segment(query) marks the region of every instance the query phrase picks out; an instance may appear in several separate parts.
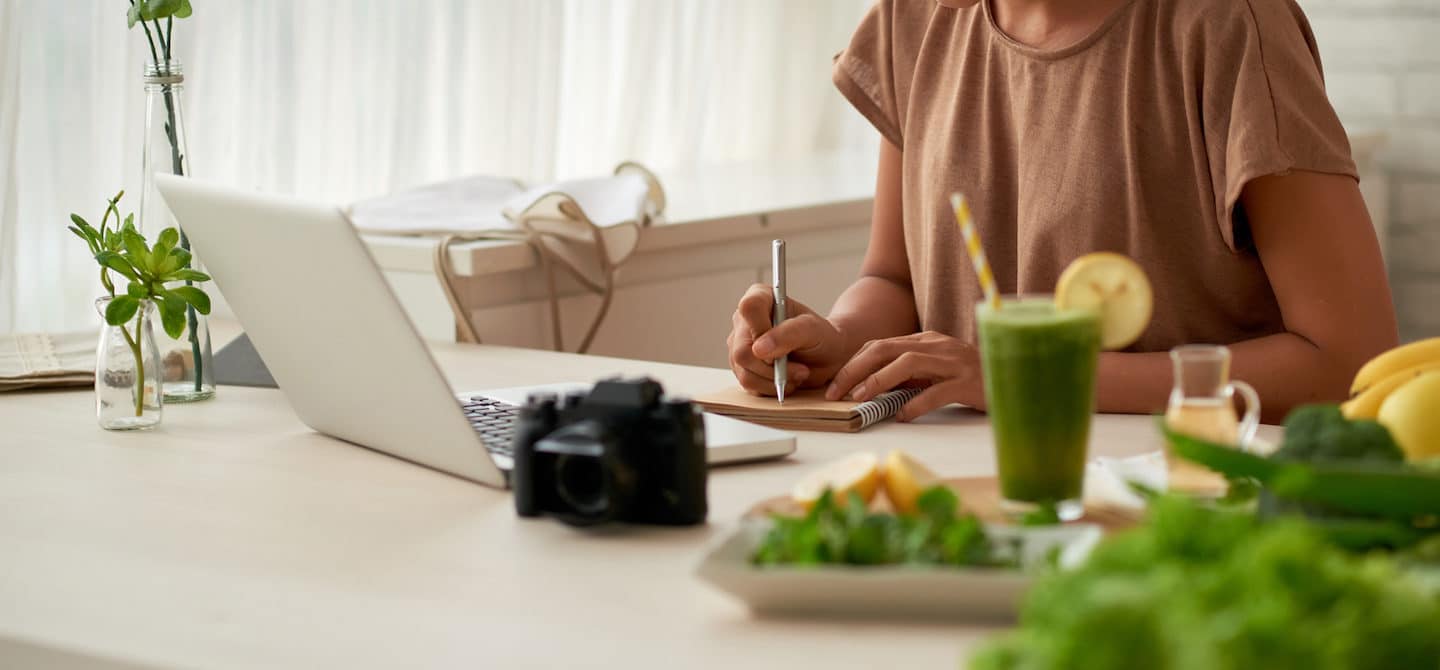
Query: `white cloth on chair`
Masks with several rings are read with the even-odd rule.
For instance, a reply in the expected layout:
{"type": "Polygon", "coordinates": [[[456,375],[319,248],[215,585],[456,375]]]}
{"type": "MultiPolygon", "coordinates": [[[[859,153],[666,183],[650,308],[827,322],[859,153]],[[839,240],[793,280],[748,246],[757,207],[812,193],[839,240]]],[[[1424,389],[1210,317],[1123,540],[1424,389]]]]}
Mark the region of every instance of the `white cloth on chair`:
{"type": "Polygon", "coordinates": [[[635,163],[622,163],[611,176],[558,182],[525,188],[519,181],[493,177],[471,177],[420,187],[388,196],[362,201],[348,208],[347,214],[359,231],[372,234],[444,237],[436,253],[436,270],[464,337],[479,342],[479,337],[454,288],[454,272],[449,263],[448,248],[455,242],[486,239],[511,239],[527,241],[536,250],[549,285],[555,349],[563,349],[554,270],[558,266],[603,300],[577,351],[586,351],[607,312],[614,291],[614,273],[637,249],[642,229],[660,218],[666,205],[663,189],[652,172],[635,163]]]}

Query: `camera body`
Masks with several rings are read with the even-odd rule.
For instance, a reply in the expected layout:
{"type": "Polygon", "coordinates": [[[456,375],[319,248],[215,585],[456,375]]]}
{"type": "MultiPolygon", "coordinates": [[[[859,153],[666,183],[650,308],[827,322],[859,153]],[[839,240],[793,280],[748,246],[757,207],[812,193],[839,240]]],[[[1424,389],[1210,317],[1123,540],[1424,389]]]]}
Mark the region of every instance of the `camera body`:
{"type": "Polygon", "coordinates": [[[708,512],[706,443],[702,413],[687,400],[665,398],[661,384],[647,378],[628,380],[616,378],[599,381],[588,394],[578,393],[559,398],[552,394],[534,394],[520,410],[513,446],[514,458],[511,480],[517,514],[522,517],[551,516],[574,526],[588,526],[617,521],[664,525],[690,525],[703,523],[708,512]]]}

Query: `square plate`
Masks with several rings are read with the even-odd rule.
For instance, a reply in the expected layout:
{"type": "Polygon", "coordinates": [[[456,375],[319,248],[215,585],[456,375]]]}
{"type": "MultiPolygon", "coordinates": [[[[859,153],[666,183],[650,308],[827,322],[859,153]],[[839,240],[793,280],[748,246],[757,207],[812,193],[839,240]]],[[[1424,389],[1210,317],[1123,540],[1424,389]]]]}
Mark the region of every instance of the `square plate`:
{"type": "Polygon", "coordinates": [[[753,613],[763,615],[868,618],[978,619],[1013,620],[1037,570],[1053,548],[1059,548],[1061,569],[1081,564],[1104,535],[1100,526],[1089,524],[1040,527],[989,526],[986,531],[995,539],[1020,538],[1021,569],[926,566],[859,566],[841,565],[817,567],[755,566],[750,558],[772,525],[769,519],[746,519],[709,550],[695,572],[701,580],[745,603],[753,613]]]}

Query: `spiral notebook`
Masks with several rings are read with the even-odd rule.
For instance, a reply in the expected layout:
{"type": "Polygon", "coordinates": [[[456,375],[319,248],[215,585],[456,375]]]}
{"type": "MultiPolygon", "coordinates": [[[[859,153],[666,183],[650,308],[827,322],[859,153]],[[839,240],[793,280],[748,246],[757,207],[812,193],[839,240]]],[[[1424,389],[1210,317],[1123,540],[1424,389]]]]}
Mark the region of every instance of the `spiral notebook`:
{"type": "Polygon", "coordinates": [[[921,389],[901,389],[881,394],[866,402],[825,400],[821,389],[803,391],[787,397],[783,405],[772,397],[756,397],[739,388],[730,388],[698,397],[693,400],[707,411],[741,420],[786,430],[838,432],[858,432],[870,426],[893,417],[904,404],[920,393],[921,389]]]}

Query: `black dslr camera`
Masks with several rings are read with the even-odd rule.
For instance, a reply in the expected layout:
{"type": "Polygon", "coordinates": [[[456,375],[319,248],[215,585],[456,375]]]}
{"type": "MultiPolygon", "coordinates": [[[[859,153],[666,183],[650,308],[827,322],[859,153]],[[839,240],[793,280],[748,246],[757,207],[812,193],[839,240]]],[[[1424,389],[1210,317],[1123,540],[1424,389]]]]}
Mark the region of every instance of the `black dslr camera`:
{"type": "Polygon", "coordinates": [[[513,445],[514,461],[511,479],[516,510],[521,517],[551,515],[570,525],[589,526],[614,521],[668,525],[692,525],[704,522],[707,514],[707,466],[703,415],[689,401],[665,398],[660,384],[650,379],[627,380],[613,379],[598,382],[588,394],[578,393],[558,399],[552,394],[533,395],[520,411],[513,445]]]}

